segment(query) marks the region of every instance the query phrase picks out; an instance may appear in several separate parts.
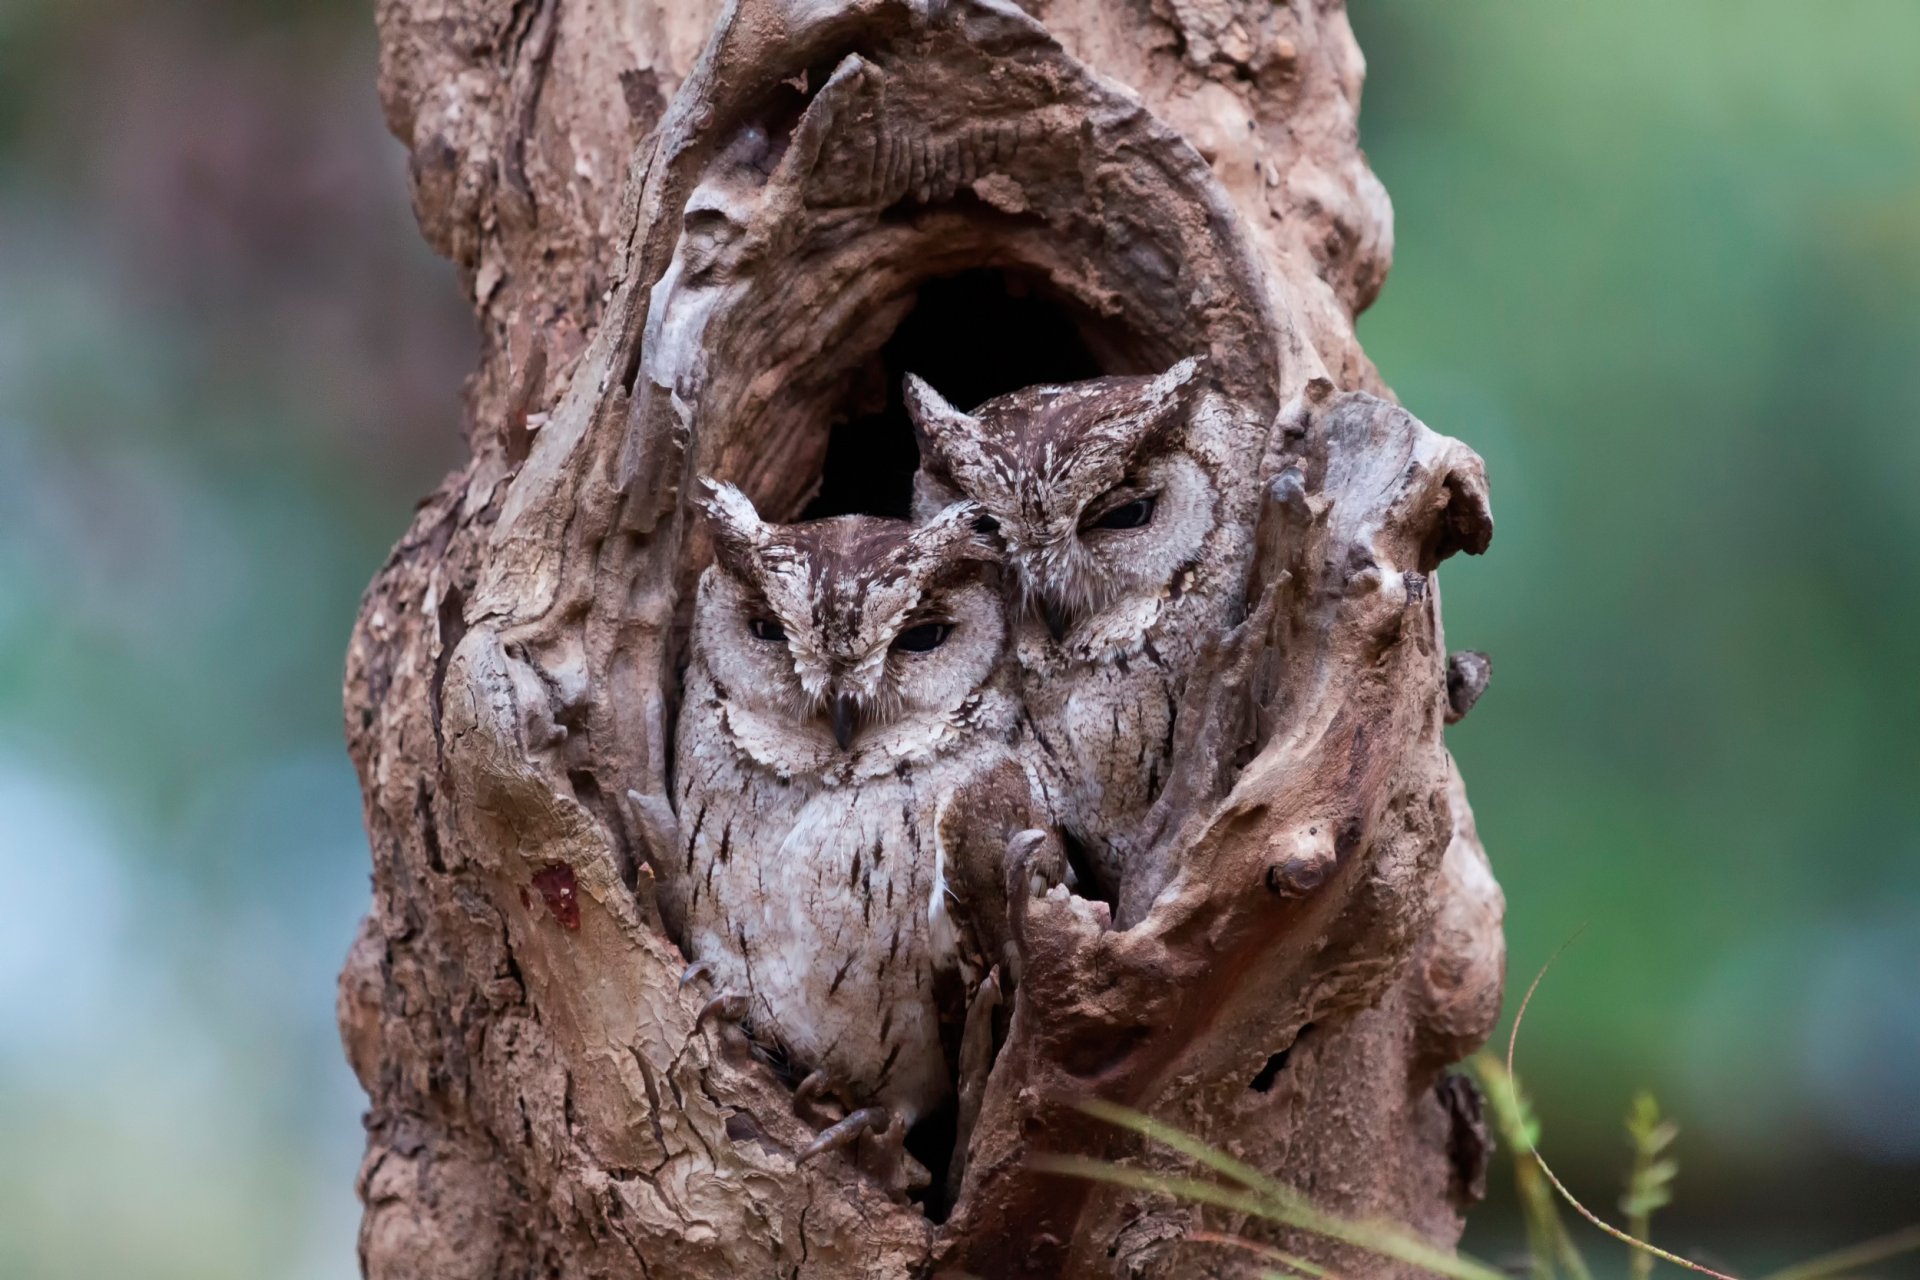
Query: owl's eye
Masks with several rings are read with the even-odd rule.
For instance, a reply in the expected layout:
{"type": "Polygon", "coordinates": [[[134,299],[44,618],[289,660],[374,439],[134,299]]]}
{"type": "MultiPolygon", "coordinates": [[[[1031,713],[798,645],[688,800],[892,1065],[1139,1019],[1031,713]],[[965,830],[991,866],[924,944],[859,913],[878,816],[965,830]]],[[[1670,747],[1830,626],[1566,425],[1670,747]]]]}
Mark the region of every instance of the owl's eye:
{"type": "Polygon", "coordinates": [[[937,648],[944,643],[953,629],[951,623],[929,622],[912,627],[900,634],[893,643],[893,649],[901,652],[918,653],[930,651],[937,648]]]}
{"type": "Polygon", "coordinates": [[[787,638],[783,627],[778,621],[768,618],[754,618],[749,623],[749,630],[756,639],[769,642],[783,642],[787,638]]]}
{"type": "Polygon", "coordinates": [[[1132,500],[1107,511],[1085,525],[1086,529],[1117,530],[1129,530],[1147,526],[1152,520],[1157,498],[1151,495],[1132,500]]]}

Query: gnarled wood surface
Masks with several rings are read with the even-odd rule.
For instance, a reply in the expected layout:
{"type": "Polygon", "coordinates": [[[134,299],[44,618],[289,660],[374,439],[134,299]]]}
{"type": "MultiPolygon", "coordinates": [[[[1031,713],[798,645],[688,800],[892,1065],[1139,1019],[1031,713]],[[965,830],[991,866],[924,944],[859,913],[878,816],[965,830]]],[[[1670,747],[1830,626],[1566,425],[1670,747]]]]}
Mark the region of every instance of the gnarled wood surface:
{"type": "MultiPolygon", "coordinates": [[[[1066,1105],[1089,1094],[1149,1110],[1292,1182],[1331,1210],[1399,1219],[1443,1244],[1455,1239],[1482,1149],[1470,1100],[1440,1072],[1487,1034],[1501,991],[1500,901],[1440,734],[1450,711],[1435,567],[1492,532],[1478,458],[1390,404],[1351,332],[1389,262],[1389,209],[1355,142],[1361,61],[1338,3],[949,0],[738,0],[735,4],[537,0],[382,0],[383,101],[411,156],[416,207],[429,241],[460,263],[486,339],[469,406],[473,459],[428,500],[368,593],[348,660],[347,730],[366,793],[376,898],[341,980],[341,1024],[351,1060],[371,1097],[361,1258],[370,1277],[616,1276],[1214,1275],[1246,1263],[1178,1241],[1199,1222],[1261,1235],[1259,1224],[1031,1172],[1033,1150],[1097,1153],[1173,1167],[1066,1105]],[[819,487],[833,421],[887,412],[890,346],[939,280],[970,273],[1030,289],[1104,372],[1144,371],[1199,352],[1246,419],[1247,482],[1261,487],[1259,547],[1242,618],[1189,684],[1177,732],[1178,766],[1152,817],[1151,869],[1118,905],[1121,929],[1063,890],[1020,905],[1022,975],[953,1216],[938,1226],[837,1159],[794,1165],[810,1138],[784,1083],[679,988],[664,804],[688,586],[707,553],[685,512],[692,474],[732,478],[770,515],[798,515],[819,487]]],[[[1320,1241],[1287,1244],[1353,1275],[1390,1269],[1320,1241]]]]}

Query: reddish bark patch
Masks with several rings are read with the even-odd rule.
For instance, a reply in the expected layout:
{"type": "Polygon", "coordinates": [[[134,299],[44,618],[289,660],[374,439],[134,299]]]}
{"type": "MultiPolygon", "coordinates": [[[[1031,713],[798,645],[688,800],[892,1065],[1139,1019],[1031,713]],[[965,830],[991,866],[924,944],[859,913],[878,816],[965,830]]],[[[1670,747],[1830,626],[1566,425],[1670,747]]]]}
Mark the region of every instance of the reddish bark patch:
{"type": "Polygon", "coordinates": [[[556,920],[569,931],[578,930],[580,923],[580,913],[575,875],[570,866],[553,862],[532,876],[533,888],[538,891],[556,920]]]}

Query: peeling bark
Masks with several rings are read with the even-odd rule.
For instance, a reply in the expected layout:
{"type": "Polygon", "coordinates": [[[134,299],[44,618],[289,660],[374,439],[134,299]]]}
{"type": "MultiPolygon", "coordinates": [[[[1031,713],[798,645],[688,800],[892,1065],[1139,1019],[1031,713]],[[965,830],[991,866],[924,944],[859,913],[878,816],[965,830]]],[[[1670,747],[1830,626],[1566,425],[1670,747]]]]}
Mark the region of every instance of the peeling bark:
{"type": "MultiPolygon", "coordinates": [[[[382,0],[382,94],[392,129],[410,147],[415,206],[428,241],[459,264],[486,342],[468,400],[472,459],[427,501],[367,593],[348,659],[347,724],[374,850],[375,901],[341,979],[342,1037],[370,1098],[361,1257],[368,1276],[1216,1276],[1245,1263],[1178,1242],[1194,1225],[1266,1233],[1215,1212],[1032,1174],[1027,1153],[1072,1150],[1174,1166],[1065,1104],[1089,1093],[1153,1112],[1287,1179],[1336,1212],[1396,1218],[1444,1245],[1455,1240],[1485,1152],[1472,1099],[1441,1073],[1487,1034],[1502,987],[1501,903],[1441,732],[1473,700],[1449,682],[1435,569],[1492,533],[1479,459],[1392,405],[1352,334],[1390,259],[1389,207],[1356,144],[1361,58],[1335,0],[1046,0],[843,0],[607,5],[584,0],[382,0]],[[731,478],[770,516],[797,516],[820,491],[834,421],[888,413],[888,344],[929,307],[928,281],[959,276],[1002,282],[1067,327],[1102,372],[1146,372],[1198,351],[1246,417],[1247,477],[1262,488],[1258,549],[1242,616],[1188,683],[1176,731],[1176,768],[1150,819],[1150,872],[1131,881],[1115,929],[1065,891],[1021,904],[1010,1030],[977,1101],[966,1180],[947,1222],[892,1199],[845,1160],[794,1161],[814,1137],[784,1083],[681,985],[666,796],[689,585],[708,552],[684,508],[692,474],[731,478]]],[[[1287,1245],[1353,1275],[1395,1272],[1322,1241],[1287,1245]]]]}

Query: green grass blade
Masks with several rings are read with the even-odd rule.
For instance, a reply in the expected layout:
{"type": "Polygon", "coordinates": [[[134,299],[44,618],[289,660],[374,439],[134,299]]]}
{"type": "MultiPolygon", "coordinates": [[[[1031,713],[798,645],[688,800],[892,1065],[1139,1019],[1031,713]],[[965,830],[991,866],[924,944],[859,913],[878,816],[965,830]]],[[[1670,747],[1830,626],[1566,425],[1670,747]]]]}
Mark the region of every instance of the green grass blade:
{"type": "MultiPolygon", "coordinates": [[[[1561,1181],[1546,1162],[1536,1143],[1527,1151],[1552,1187],[1571,1208],[1592,1225],[1619,1241],[1682,1268],[1720,1280],[1738,1279],[1654,1246],[1606,1222],[1582,1203],[1561,1181]]],[[[1558,957],[1580,934],[1576,933],[1554,953],[1535,976],[1518,1007],[1510,1033],[1505,1063],[1506,1081],[1511,1090],[1514,1077],[1514,1062],[1519,1032],[1529,1005],[1547,971],[1558,957]]],[[[1511,1104],[1518,1110],[1517,1097],[1511,1104]]]]}
{"type": "Polygon", "coordinates": [[[1482,1264],[1442,1251],[1384,1224],[1349,1222],[1298,1203],[1297,1193],[1289,1192],[1287,1202],[1278,1202],[1264,1195],[1197,1179],[1156,1174],[1086,1157],[1044,1154],[1033,1156],[1030,1166],[1043,1171],[1129,1187],[1232,1210],[1336,1240],[1458,1280],[1510,1280],[1504,1274],[1482,1264]]]}
{"type": "Polygon", "coordinates": [[[1526,1234],[1531,1280],[1557,1280],[1563,1271],[1573,1280],[1591,1280],[1591,1274],[1560,1213],[1558,1199],[1529,1155],[1539,1139],[1539,1125],[1517,1079],[1509,1075],[1499,1059],[1483,1051],[1470,1060],[1469,1066],[1481,1084],[1498,1138],[1511,1155],[1514,1179],[1526,1234]]]}
{"type": "Polygon", "coordinates": [[[1810,1260],[1771,1274],[1764,1280],[1821,1280],[1909,1253],[1920,1251],[1920,1223],[1810,1260]]]}
{"type": "Polygon", "coordinates": [[[1098,1099],[1089,1098],[1075,1101],[1074,1105],[1090,1116],[1129,1130],[1182,1154],[1249,1189],[1280,1202],[1299,1206],[1303,1210],[1312,1212],[1312,1207],[1297,1191],[1193,1137],[1184,1131],[1129,1108],[1098,1099]]]}
{"type": "Polygon", "coordinates": [[[1332,1272],[1310,1261],[1261,1242],[1221,1232],[1189,1231],[1183,1239],[1189,1243],[1218,1245],[1250,1252],[1313,1280],[1340,1280],[1332,1272]]]}

